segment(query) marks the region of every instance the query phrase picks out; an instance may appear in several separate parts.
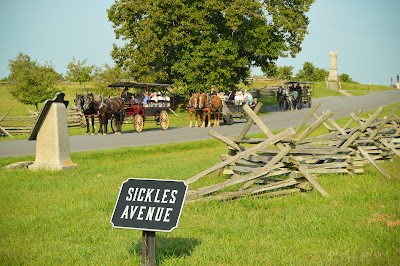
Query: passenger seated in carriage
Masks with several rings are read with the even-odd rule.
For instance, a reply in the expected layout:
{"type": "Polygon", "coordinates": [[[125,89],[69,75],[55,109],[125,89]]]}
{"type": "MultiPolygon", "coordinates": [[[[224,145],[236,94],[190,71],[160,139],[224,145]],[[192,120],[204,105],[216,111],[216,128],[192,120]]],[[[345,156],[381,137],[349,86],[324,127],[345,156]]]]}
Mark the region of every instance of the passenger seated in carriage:
{"type": "Polygon", "coordinates": [[[126,86],[121,94],[121,98],[125,101],[124,102],[128,103],[131,102],[132,96],[133,94],[129,92],[129,88],[127,87],[126,86]]]}
{"type": "Polygon", "coordinates": [[[249,105],[252,105],[253,100],[253,96],[246,90],[245,89],[244,98],[244,102],[249,105]]]}
{"type": "Polygon", "coordinates": [[[228,93],[228,101],[233,101],[235,96],[235,95],[232,91],[231,89],[228,93]]]}
{"type": "Polygon", "coordinates": [[[156,106],[158,102],[158,97],[157,92],[153,92],[149,95],[149,99],[150,101],[149,106],[152,107],[156,106]]]}
{"type": "Polygon", "coordinates": [[[170,97],[169,96],[165,94],[164,97],[165,105],[166,107],[170,107],[170,97]]]}
{"type": "Polygon", "coordinates": [[[144,107],[148,107],[149,105],[149,94],[147,90],[144,92],[144,94],[143,98],[142,103],[144,107]]]}
{"type": "Polygon", "coordinates": [[[237,91],[239,92],[236,92],[234,99],[234,101],[235,105],[242,105],[242,103],[244,100],[243,94],[242,91],[237,91]]]}
{"type": "Polygon", "coordinates": [[[136,97],[135,99],[135,95],[133,94],[131,94],[131,98],[130,102],[134,104],[138,104],[139,102],[139,101],[136,97]]]}
{"type": "Polygon", "coordinates": [[[254,98],[254,99],[251,105],[249,106],[252,108],[254,108],[258,103],[258,98],[254,98]]]}

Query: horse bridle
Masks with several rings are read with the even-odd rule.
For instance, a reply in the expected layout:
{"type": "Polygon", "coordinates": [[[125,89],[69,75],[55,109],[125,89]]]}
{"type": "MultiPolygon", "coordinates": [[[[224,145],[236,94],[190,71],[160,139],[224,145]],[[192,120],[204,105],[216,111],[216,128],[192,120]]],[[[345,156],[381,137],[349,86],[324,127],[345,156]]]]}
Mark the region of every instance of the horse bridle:
{"type": "Polygon", "coordinates": [[[208,101],[208,96],[207,94],[200,94],[199,97],[199,108],[201,109],[207,105],[208,101]],[[203,95],[206,97],[205,105],[203,106],[201,105],[203,101],[202,102],[203,95]]]}

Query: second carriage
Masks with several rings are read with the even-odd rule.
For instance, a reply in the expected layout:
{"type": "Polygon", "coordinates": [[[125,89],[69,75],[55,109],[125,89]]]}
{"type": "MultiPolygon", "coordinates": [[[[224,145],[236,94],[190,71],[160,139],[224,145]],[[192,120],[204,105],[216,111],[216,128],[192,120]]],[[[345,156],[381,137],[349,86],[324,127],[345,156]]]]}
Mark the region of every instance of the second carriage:
{"type": "MultiPolygon", "coordinates": [[[[290,89],[290,91],[295,90],[297,90],[296,89],[298,85],[301,89],[300,99],[296,101],[297,105],[297,108],[302,109],[305,105],[309,108],[311,107],[312,99],[311,101],[311,96],[314,89],[314,83],[312,82],[298,81],[292,81],[284,83],[284,87],[290,89]]],[[[293,107],[296,108],[296,106],[293,107]]]]}
{"type": "MultiPolygon", "coordinates": [[[[127,93],[125,95],[121,95],[125,101],[125,105],[124,109],[125,113],[125,119],[130,118],[132,119],[133,125],[136,132],[142,132],[145,122],[150,120],[156,122],[162,130],[167,130],[169,126],[169,116],[168,111],[174,108],[174,96],[172,84],[149,83],[129,82],[118,82],[108,85],[108,87],[117,88],[123,88],[123,93],[127,93]]],[[[115,128],[115,121],[111,121],[111,127],[115,128]]]]}
{"type": "Polygon", "coordinates": [[[221,118],[222,117],[224,122],[228,125],[232,125],[234,122],[234,118],[244,119],[248,120],[248,116],[247,114],[243,109],[243,104],[242,102],[238,103],[233,100],[228,100],[228,97],[220,97],[222,101],[223,106],[222,104],[221,118]]]}

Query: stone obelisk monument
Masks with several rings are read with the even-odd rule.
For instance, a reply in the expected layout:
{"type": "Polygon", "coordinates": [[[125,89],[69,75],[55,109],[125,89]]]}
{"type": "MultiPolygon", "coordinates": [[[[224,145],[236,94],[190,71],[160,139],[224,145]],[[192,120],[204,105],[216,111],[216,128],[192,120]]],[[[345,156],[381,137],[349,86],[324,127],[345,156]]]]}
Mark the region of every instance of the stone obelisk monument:
{"type": "Polygon", "coordinates": [[[337,69],[337,52],[330,51],[329,55],[330,57],[330,63],[329,72],[328,81],[336,81],[338,80],[337,69]]]}
{"type": "Polygon", "coordinates": [[[339,90],[340,88],[340,83],[339,78],[337,72],[337,54],[339,53],[332,51],[331,50],[329,54],[330,58],[329,75],[327,79],[327,84],[328,88],[333,89],[339,90]]]}

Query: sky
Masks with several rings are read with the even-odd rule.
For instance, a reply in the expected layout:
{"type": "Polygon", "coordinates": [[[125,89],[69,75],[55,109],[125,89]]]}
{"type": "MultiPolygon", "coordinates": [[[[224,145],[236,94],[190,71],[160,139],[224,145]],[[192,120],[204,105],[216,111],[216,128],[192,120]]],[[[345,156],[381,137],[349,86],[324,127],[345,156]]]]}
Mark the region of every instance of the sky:
{"type": "MultiPolygon", "coordinates": [[[[305,62],[310,62],[320,68],[329,69],[329,52],[334,51],[338,53],[338,74],[347,73],[353,80],[365,84],[372,84],[389,85],[396,82],[400,71],[400,0],[384,0],[380,1],[364,0],[317,0],[307,14],[310,21],[309,32],[302,44],[302,51],[294,58],[282,58],[277,61],[278,66],[294,66],[294,75],[300,70],[305,62]]],[[[108,20],[106,10],[115,1],[107,0],[0,0],[0,79],[10,74],[8,67],[9,61],[15,58],[20,52],[28,55],[40,64],[51,63],[57,72],[65,74],[67,65],[74,58],[81,61],[86,59],[88,64],[101,67],[106,63],[110,65],[114,64],[110,54],[113,43],[120,43],[115,37],[111,24],[108,20]]],[[[251,74],[256,75],[262,74],[259,69],[254,69],[251,74]]]]}

